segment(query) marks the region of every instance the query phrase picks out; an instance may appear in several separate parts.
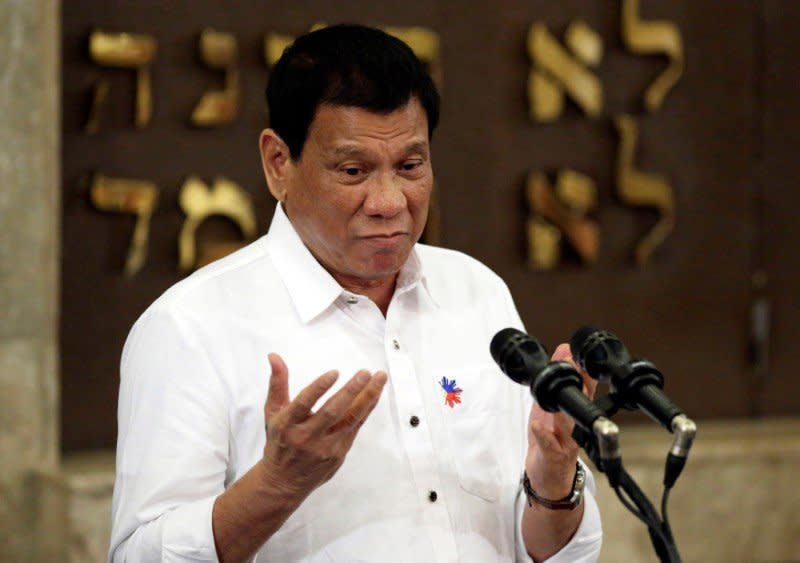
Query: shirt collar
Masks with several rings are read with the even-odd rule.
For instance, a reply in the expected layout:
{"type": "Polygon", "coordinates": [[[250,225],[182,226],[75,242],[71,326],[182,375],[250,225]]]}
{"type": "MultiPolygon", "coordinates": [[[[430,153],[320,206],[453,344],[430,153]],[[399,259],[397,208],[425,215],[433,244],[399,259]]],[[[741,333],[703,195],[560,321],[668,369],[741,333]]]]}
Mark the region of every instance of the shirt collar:
{"type": "MultiPolygon", "coordinates": [[[[282,205],[278,203],[266,238],[267,248],[293,302],[302,322],[307,323],[328,308],[340,297],[348,293],[336,281],[317,261],[302,241],[284,211],[282,205]]],[[[399,274],[395,296],[421,286],[433,305],[437,305],[430,292],[423,273],[423,266],[415,246],[399,274]]]]}

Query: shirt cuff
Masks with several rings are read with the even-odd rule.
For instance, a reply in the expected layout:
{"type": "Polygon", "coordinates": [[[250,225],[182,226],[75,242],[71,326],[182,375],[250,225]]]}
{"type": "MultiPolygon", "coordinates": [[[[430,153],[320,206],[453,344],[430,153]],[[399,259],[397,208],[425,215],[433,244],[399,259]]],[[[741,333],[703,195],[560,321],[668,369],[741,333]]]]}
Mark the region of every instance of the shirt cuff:
{"type": "MultiPolygon", "coordinates": [[[[602,543],[602,529],[599,508],[594,497],[595,487],[594,477],[582,461],[587,473],[587,482],[583,497],[584,511],[581,522],[573,537],[556,553],[546,560],[547,563],[592,563],[597,561],[602,543]]],[[[515,509],[516,519],[516,560],[520,563],[535,563],[527,552],[522,534],[522,516],[528,499],[521,487],[517,496],[515,509]]]]}
{"type": "Polygon", "coordinates": [[[162,562],[214,562],[218,561],[213,533],[212,516],[213,508],[216,496],[182,505],[164,515],[165,519],[162,530],[162,562]]]}

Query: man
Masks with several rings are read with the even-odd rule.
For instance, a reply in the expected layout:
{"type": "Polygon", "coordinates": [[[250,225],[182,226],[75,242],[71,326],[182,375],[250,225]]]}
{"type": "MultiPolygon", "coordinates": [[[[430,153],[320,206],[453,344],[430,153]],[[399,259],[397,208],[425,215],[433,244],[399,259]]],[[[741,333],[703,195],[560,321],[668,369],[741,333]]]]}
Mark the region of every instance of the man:
{"type": "Polygon", "coordinates": [[[279,202],[268,234],[246,248],[199,271],[165,293],[137,321],[122,352],[119,435],[110,560],[242,561],[257,555],[259,561],[426,561],[595,560],[601,544],[599,514],[590,490],[575,493],[577,452],[568,419],[533,408],[529,393],[503,376],[489,358],[488,343],[497,329],[522,326],[504,282],[482,265],[459,253],[416,244],[425,224],[433,181],[429,141],[438,119],[438,93],[407,45],[379,31],[358,26],[335,26],[300,37],[274,67],[267,93],[272,128],[261,133],[260,148],[268,188],[279,202]],[[530,480],[530,500],[519,484],[524,470],[530,480]]]}

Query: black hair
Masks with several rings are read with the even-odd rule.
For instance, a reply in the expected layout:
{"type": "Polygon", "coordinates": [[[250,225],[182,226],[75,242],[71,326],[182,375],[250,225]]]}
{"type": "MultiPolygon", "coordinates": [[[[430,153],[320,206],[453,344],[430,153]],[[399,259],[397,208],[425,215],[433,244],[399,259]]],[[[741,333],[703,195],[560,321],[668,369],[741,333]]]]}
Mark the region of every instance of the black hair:
{"type": "Polygon", "coordinates": [[[439,94],[424,66],[406,43],[382,31],[359,25],[341,24],[322,29],[300,36],[284,52],[272,70],[266,92],[270,121],[270,125],[288,146],[293,160],[299,160],[311,124],[320,105],[326,104],[358,107],[381,113],[389,113],[404,106],[415,96],[426,112],[430,139],[439,119],[439,94]]]}

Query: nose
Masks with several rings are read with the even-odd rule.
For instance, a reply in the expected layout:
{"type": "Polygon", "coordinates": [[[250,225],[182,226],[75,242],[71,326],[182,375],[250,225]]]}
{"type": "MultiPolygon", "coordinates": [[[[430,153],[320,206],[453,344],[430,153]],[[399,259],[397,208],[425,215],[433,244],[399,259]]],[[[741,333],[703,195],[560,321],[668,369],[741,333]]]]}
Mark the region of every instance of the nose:
{"type": "Polygon", "coordinates": [[[405,194],[403,190],[403,181],[393,173],[388,172],[376,176],[374,180],[368,188],[367,194],[363,204],[364,213],[372,217],[388,219],[394,217],[402,212],[407,207],[407,202],[405,194]]]}

